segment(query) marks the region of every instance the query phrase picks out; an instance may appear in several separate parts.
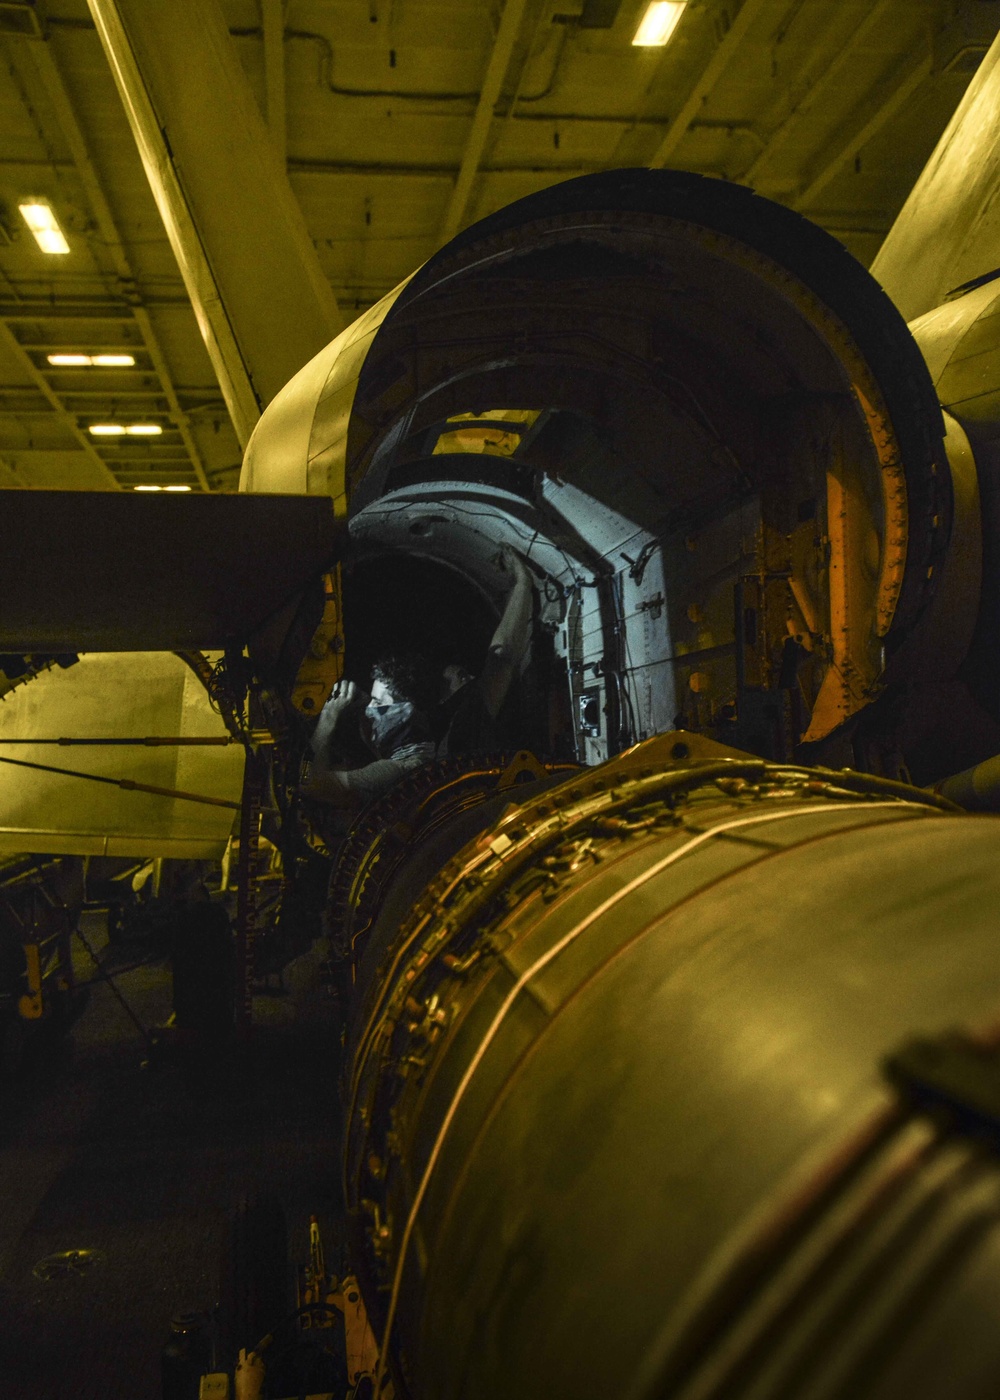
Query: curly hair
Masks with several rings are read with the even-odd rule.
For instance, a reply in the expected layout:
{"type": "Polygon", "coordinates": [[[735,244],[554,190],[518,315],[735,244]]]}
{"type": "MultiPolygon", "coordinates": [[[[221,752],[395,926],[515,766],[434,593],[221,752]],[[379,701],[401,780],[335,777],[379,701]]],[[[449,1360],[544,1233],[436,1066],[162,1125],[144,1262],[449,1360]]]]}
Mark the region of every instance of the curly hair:
{"type": "Polygon", "coordinates": [[[380,656],[374,663],[372,669],[372,680],[382,682],[397,701],[408,701],[420,710],[427,710],[433,707],[437,700],[437,679],[426,659],[417,653],[391,653],[380,656]]]}

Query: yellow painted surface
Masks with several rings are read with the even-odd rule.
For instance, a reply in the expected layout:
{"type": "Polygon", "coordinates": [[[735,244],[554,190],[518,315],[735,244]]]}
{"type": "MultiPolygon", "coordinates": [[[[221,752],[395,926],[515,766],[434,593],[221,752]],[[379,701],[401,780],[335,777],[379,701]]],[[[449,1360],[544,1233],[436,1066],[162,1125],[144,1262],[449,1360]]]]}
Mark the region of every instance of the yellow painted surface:
{"type": "MultiPolygon", "coordinates": [[[[11,693],[0,705],[0,757],[8,757],[237,801],[241,793],[243,756],[240,746],[190,747],[3,745],[4,738],[48,737],[224,736],[222,720],[212,711],[203,687],[186,665],[172,653],[86,654],[73,668],[50,670],[11,693]]],[[[129,791],[79,779],[0,764],[0,855],[23,852],[215,858],[222,855],[233,824],[233,810],[129,791]]]]}

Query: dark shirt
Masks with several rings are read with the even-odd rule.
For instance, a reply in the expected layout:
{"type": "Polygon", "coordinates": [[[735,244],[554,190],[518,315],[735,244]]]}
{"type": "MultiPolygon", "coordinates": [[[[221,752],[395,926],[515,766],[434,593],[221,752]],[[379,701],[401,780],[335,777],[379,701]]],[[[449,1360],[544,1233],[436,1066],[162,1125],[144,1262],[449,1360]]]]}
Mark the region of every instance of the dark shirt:
{"type": "Polygon", "coordinates": [[[500,741],[500,729],[497,721],[489,712],[484,702],[478,682],[469,681],[439,706],[438,729],[442,736],[438,744],[438,756],[451,756],[464,753],[491,753],[498,749],[500,741]]]}
{"type": "Polygon", "coordinates": [[[376,760],[358,769],[342,771],[341,777],[350,791],[363,805],[375,800],[389,790],[405,775],[435,758],[434,744],[430,742],[418,742],[406,745],[394,750],[390,757],[376,760]]]}

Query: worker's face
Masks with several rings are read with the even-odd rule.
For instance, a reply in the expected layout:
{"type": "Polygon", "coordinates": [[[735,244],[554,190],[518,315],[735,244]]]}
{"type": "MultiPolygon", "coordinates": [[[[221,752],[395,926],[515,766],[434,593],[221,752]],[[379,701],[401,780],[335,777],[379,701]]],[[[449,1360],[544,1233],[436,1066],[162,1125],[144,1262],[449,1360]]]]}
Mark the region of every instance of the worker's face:
{"type": "Polygon", "coordinates": [[[396,704],[396,698],[382,680],[377,679],[373,681],[371,692],[371,707],[379,708],[396,704]]]}
{"type": "Polygon", "coordinates": [[[379,679],[373,679],[371,698],[364,714],[370,726],[370,743],[379,757],[388,757],[401,731],[400,726],[405,724],[414,711],[412,705],[396,697],[389,686],[379,679]]]}

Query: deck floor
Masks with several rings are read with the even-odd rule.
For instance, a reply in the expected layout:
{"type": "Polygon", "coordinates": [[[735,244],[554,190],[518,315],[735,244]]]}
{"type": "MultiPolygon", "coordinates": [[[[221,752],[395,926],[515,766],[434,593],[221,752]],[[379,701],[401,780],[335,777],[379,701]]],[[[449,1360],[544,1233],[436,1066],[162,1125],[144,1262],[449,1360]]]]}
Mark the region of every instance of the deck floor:
{"type": "MultiPolygon", "coordinates": [[[[105,983],[93,984],[89,1004],[65,1042],[24,1077],[0,1124],[0,1393],[4,1400],[159,1400],[160,1352],[173,1315],[214,1305],[226,1217],[243,1192],[276,1190],[286,1208],[292,1258],[306,1258],[309,1214],[317,1213],[328,1238],[328,1261],[335,1255],[340,1217],[337,1083],[338,1031],[332,1004],[318,980],[318,956],[310,953],[293,964],[286,975],[287,994],[255,997],[252,1044],[242,1058],[201,1070],[172,1061],[156,1069],[143,1069],[144,1043],[105,983]],[[79,1248],[99,1250],[104,1258],[85,1273],[44,1283],[32,1273],[36,1263],[50,1253],[79,1248]]],[[[121,976],[119,986],[145,1026],[162,1023],[170,1012],[170,966],[161,958],[121,976]]],[[[109,968],[136,960],[136,948],[101,949],[109,968]]],[[[81,950],[80,972],[88,977],[94,970],[81,950]]]]}

